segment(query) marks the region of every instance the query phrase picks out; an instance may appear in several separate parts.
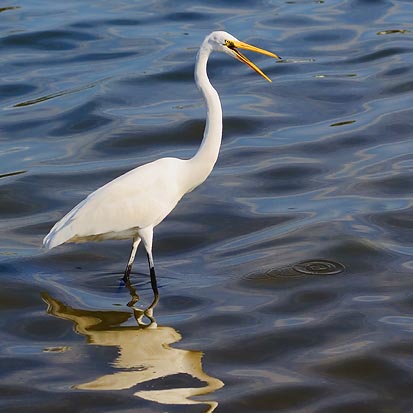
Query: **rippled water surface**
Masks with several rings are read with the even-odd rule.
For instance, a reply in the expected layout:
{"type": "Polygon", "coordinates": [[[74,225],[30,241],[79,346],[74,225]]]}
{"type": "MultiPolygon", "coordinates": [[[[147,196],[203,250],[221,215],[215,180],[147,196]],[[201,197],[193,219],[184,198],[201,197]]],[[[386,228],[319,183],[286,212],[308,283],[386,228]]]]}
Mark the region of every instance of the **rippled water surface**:
{"type": "Polygon", "coordinates": [[[1,412],[200,412],[410,413],[413,384],[413,4],[403,0],[191,1],[6,1],[0,9],[0,208],[1,412]],[[198,149],[206,113],[192,76],[196,50],[207,32],[225,29],[240,39],[280,54],[281,62],[259,55],[249,56],[274,80],[268,83],[245,66],[225,56],[212,56],[209,74],[222,99],[224,114],[224,135],[220,156],[212,175],[200,188],[187,195],[155,232],[154,250],[160,294],[158,306],[150,306],[153,298],[145,256],[139,251],[129,289],[119,282],[131,247],[128,241],[65,245],[48,252],[40,248],[42,239],[56,221],[94,189],[135,166],[162,156],[189,157],[198,149]]]}

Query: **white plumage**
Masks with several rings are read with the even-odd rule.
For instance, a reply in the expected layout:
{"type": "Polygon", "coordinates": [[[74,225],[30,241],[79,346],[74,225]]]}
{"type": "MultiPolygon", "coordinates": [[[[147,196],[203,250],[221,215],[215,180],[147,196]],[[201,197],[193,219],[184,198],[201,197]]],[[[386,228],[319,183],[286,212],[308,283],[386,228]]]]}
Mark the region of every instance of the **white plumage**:
{"type": "Polygon", "coordinates": [[[188,183],[183,182],[182,177],[189,176],[187,161],[174,158],[163,158],[134,169],[119,177],[98,189],[77,205],[54,226],[44,240],[44,246],[50,249],[66,242],[79,242],[93,240],[118,239],[132,239],[138,230],[159,224],[169,213],[188,190],[188,183]],[[158,173],[152,173],[155,167],[158,173]]]}
{"type": "Polygon", "coordinates": [[[207,61],[212,51],[221,51],[245,63],[269,81],[271,81],[262,71],[238,51],[239,47],[278,58],[277,55],[239,41],[227,32],[213,32],[205,38],[198,52],[195,70],[195,82],[203,95],[207,108],[207,120],[203,139],[200,147],[195,156],[187,160],[172,158],[163,158],[135,168],[98,189],[77,205],[55,225],[43,240],[43,245],[50,249],[67,242],[99,241],[109,239],[133,239],[132,251],[124,275],[124,281],[128,281],[137,248],[141,239],[147,252],[152,284],[157,293],[152,251],[153,228],[157,225],[172,211],[183,196],[202,183],[210,175],[218,156],[222,134],[222,112],[219,96],[209,81],[207,74],[207,61]]]}

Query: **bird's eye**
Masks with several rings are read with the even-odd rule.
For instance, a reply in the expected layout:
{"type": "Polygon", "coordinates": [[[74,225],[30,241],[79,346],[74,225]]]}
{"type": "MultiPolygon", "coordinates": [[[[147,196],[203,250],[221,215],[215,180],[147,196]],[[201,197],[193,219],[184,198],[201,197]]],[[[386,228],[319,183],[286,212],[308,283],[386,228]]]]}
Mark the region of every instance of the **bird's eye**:
{"type": "Polygon", "coordinates": [[[229,40],[225,40],[225,41],[224,45],[229,48],[232,49],[236,48],[235,47],[235,44],[231,41],[229,40]]]}

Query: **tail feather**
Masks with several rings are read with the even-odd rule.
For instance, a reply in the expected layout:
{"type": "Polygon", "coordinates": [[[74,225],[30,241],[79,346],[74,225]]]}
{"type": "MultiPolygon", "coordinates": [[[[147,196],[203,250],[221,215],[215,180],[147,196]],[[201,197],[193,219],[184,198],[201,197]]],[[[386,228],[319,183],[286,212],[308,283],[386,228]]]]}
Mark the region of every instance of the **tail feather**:
{"type": "Polygon", "coordinates": [[[63,232],[66,232],[61,230],[59,231],[56,227],[57,223],[45,237],[43,240],[43,247],[47,249],[51,249],[60,245],[64,243],[69,239],[70,239],[70,236],[68,236],[63,232]]]}
{"type": "Polygon", "coordinates": [[[60,245],[68,241],[76,235],[76,230],[74,227],[75,218],[85,201],[83,201],[75,207],[67,214],[60,220],[56,223],[43,240],[43,248],[51,249],[60,245]]]}

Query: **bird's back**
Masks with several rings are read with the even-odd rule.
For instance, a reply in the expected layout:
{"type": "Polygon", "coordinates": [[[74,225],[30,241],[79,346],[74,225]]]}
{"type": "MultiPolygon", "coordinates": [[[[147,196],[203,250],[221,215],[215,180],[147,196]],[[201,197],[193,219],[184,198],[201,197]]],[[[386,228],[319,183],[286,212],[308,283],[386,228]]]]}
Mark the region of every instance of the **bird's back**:
{"type": "Polygon", "coordinates": [[[115,179],[92,193],[75,207],[59,221],[55,225],[43,240],[43,245],[47,248],[52,248],[66,242],[82,242],[92,240],[117,239],[125,239],[133,237],[137,230],[150,226],[154,227],[164,219],[188,190],[186,183],[187,167],[187,161],[174,158],[163,158],[139,167],[115,179]]]}

